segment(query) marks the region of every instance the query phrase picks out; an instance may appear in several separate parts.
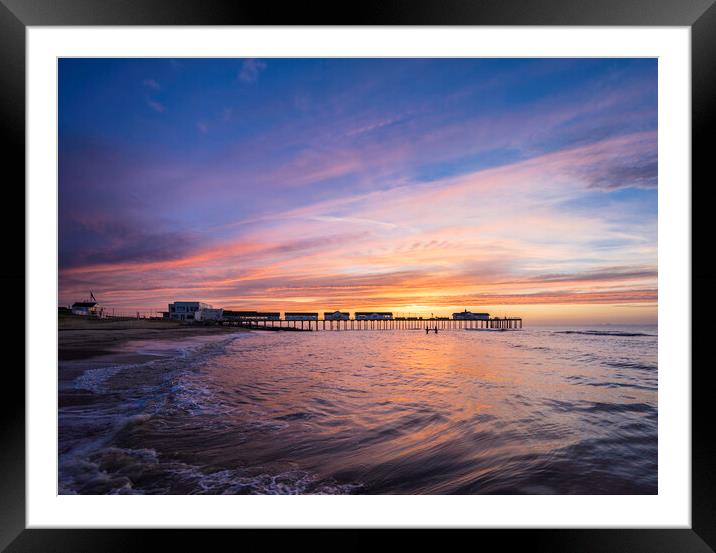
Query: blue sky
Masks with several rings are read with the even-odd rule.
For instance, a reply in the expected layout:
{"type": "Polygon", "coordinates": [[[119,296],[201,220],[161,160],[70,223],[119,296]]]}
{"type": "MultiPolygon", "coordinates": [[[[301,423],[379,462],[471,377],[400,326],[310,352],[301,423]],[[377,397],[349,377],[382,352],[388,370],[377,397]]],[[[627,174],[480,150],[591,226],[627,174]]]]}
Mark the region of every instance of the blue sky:
{"type": "Polygon", "coordinates": [[[657,60],[646,59],[60,59],[59,74],[60,301],[69,303],[90,286],[119,309],[155,309],[180,295],[227,306],[379,308],[432,311],[460,306],[535,311],[536,317],[561,311],[605,312],[619,304],[613,315],[641,321],[656,317],[657,60]],[[339,292],[327,284],[338,278],[347,283],[339,292]]]}

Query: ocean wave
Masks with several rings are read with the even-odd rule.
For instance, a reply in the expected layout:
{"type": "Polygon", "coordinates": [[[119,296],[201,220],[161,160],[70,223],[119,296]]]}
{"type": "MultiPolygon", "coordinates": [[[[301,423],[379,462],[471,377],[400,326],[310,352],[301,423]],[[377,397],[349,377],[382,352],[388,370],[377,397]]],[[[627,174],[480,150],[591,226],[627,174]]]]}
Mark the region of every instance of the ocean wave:
{"type": "Polygon", "coordinates": [[[571,334],[595,336],[604,336],[627,337],[654,337],[658,335],[639,332],[634,332],[611,330],[568,330],[566,331],[554,331],[555,334],[571,334]]]}
{"type": "Polygon", "coordinates": [[[623,403],[601,402],[586,401],[574,402],[558,400],[545,400],[545,403],[555,410],[562,412],[607,413],[627,413],[629,412],[651,414],[656,412],[656,407],[645,403],[635,402],[637,403],[623,403]]]}
{"type": "Polygon", "coordinates": [[[657,365],[653,364],[646,364],[630,361],[605,361],[604,365],[614,368],[623,369],[633,369],[642,370],[653,371],[657,370],[657,365]]]}
{"type": "Polygon", "coordinates": [[[333,479],[323,480],[305,471],[295,470],[272,474],[266,473],[250,476],[239,470],[229,469],[207,473],[195,466],[173,471],[180,480],[188,480],[193,482],[193,494],[244,495],[343,495],[352,493],[362,486],[356,483],[339,484],[333,479]]]}
{"type": "MultiPolygon", "coordinates": [[[[145,469],[149,466],[148,459],[157,454],[151,450],[131,450],[107,447],[118,438],[154,417],[171,415],[171,409],[179,408],[188,413],[227,413],[225,406],[213,398],[210,391],[188,377],[193,369],[220,353],[236,336],[231,336],[219,342],[192,343],[181,347],[161,347],[140,350],[142,354],[154,355],[152,359],[139,363],[122,363],[87,369],[74,380],[68,396],[79,390],[95,393],[99,402],[69,402],[66,408],[59,408],[59,423],[64,432],[60,437],[59,473],[60,493],[130,493],[134,486],[133,480],[118,470],[107,470],[107,466],[135,466],[137,455],[142,458],[141,464],[145,469]]],[[[61,391],[60,406],[63,399],[61,391]]]]}
{"type": "Polygon", "coordinates": [[[125,364],[115,365],[87,370],[74,380],[73,385],[75,389],[89,390],[94,393],[105,393],[109,391],[107,383],[109,379],[124,369],[135,367],[137,365],[125,364]]]}
{"type": "Polygon", "coordinates": [[[220,416],[225,416],[240,410],[240,406],[235,403],[231,403],[222,398],[222,394],[218,393],[215,383],[207,380],[207,375],[202,371],[197,372],[191,371],[181,371],[172,379],[164,408],[167,414],[171,415],[180,412],[191,417],[203,415],[220,416]]]}
{"type": "MultiPolygon", "coordinates": [[[[103,367],[87,369],[73,381],[74,389],[83,389],[98,393],[105,393],[111,391],[118,391],[109,388],[109,380],[122,371],[132,371],[136,373],[137,369],[161,369],[163,373],[165,369],[176,370],[189,369],[204,362],[207,358],[224,352],[227,345],[240,335],[232,335],[219,341],[203,342],[194,342],[178,345],[174,343],[158,344],[138,348],[134,353],[154,357],[146,361],[138,363],[118,363],[103,367]]],[[[161,385],[165,379],[161,379],[156,384],[161,385]]],[[[135,386],[134,381],[130,385],[135,386]]]]}
{"type": "Polygon", "coordinates": [[[59,493],[64,495],[89,494],[124,495],[128,494],[239,495],[324,495],[351,494],[363,487],[358,483],[340,483],[332,479],[322,479],[306,471],[292,470],[277,473],[263,472],[259,474],[251,474],[241,469],[215,470],[169,459],[164,461],[153,448],[137,449],[115,447],[108,447],[96,451],[87,457],[76,457],[62,465],[59,493]]]}
{"type": "Polygon", "coordinates": [[[147,341],[133,346],[152,356],[152,364],[118,365],[119,358],[99,364],[74,363],[66,373],[69,385],[81,369],[92,368],[76,382],[100,393],[73,389],[60,404],[59,487],[61,494],[271,494],[436,493],[652,493],[655,479],[657,412],[656,338],[610,338],[625,332],[574,330],[557,335],[553,329],[524,332],[507,341],[473,341],[448,331],[436,339],[418,344],[409,336],[394,334],[389,341],[369,333],[275,335],[247,333],[232,345],[208,344],[191,348],[147,347],[147,341]],[[605,436],[616,439],[615,443],[600,442],[605,436]],[[594,473],[605,477],[596,486],[594,473]],[[582,449],[564,449],[584,442],[582,449]]]}
{"type": "Polygon", "coordinates": [[[152,449],[130,449],[115,447],[98,448],[90,453],[83,455],[76,452],[72,455],[64,456],[60,461],[60,494],[104,494],[123,493],[134,488],[135,482],[158,465],[158,457],[156,451],[152,449]]]}
{"type": "Polygon", "coordinates": [[[654,385],[639,384],[634,382],[625,380],[613,381],[595,380],[584,376],[574,375],[565,377],[565,380],[575,385],[582,386],[600,387],[609,388],[629,388],[653,391],[657,390],[657,386],[655,382],[654,385]]]}

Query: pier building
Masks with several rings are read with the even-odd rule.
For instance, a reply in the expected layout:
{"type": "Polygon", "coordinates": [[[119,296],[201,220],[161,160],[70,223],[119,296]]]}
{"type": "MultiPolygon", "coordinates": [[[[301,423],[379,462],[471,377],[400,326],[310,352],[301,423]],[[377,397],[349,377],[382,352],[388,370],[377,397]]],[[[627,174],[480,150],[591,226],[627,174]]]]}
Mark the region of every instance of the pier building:
{"type": "Polygon", "coordinates": [[[491,317],[489,313],[472,313],[466,309],[462,312],[454,313],[452,315],[453,320],[487,320],[491,317]]]}
{"type": "Polygon", "coordinates": [[[318,312],[285,312],[284,318],[288,321],[318,321],[318,312]]]}
{"type": "Polygon", "coordinates": [[[228,320],[246,320],[251,321],[256,320],[260,321],[267,320],[273,320],[275,321],[280,320],[280,312],[270,312],[248,311],[227,310],[225,309],[223,313],[223,319],[228,320]]]}
{"type": "Polygon", "coordinates": [[[350,312],[333,311],[335,312],[324,312],[324,320],[350,320],[350,312]]]}
{"type": "Polygon", "coordinates": [[[393,320],[393,312],[355,312],[355,320],[393,320]]]}

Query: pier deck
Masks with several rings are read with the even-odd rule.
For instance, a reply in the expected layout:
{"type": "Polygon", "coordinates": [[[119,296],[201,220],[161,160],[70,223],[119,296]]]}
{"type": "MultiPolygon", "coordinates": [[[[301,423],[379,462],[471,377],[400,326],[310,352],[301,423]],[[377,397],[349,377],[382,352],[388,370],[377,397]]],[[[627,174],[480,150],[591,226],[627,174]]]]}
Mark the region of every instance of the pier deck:
{"type": "Polygon", "coordinates": [[[467,320],[437,318],[368,320],[358,319],[336,320],[253,320],[223,321],[222,325],[260,330],[281,329],[292,329],[308,331],[347,331],[416,330],[435,329],[442,330],[485,329],[495,329],[513,330],[522,328],[522,318],[498,318],[467,320]]]}

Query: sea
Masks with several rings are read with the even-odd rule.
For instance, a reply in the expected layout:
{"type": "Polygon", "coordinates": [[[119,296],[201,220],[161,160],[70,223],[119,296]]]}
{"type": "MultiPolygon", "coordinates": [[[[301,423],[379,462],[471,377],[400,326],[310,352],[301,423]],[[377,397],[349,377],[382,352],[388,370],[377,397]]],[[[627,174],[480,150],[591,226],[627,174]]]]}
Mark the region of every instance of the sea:
{"type": "Polygon", "coordinates": [[[58,430],[58,494],[658,494],[657,326],[606,326],[535,328],[501,332],[442,330],[438,334],[403,330],[291,332],[256,331],[198,337],[180,341],[130,341],[118,355],[59,363],[58,430]]]}

